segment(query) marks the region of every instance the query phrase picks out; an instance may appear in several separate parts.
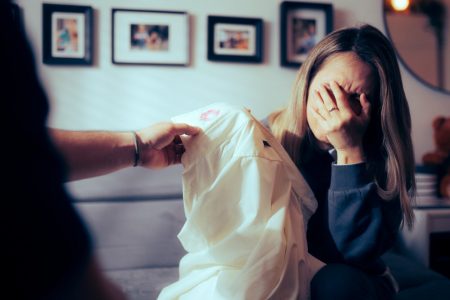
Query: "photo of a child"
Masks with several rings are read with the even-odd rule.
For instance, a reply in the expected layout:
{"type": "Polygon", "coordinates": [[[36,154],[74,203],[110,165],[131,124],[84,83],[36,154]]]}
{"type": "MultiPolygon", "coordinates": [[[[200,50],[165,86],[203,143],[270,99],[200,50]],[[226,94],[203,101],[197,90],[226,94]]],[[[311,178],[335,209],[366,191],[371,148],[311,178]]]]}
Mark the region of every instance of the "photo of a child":
{"type": "Polygon", "coordinates": [[[298,54],[307,54],[314,47],[317,42],[316,35],[316,20],[314,19],[293,18],[292,21],[293,22],[292,26],[293,32],[292,37],[293,39],[292,44],[294,48],[291,52],[298,54]]]}
{"type": "Polygon", "coordinates": [[[219,34],[219,37],[220,41],[219,46],[220,48],[229,49],[237,49],[248,50],[249,48],[249,32],[244,30],[221,30],[219,34]]]}
{"type": "Polygon", "coordinates": [[[78,39],[78,35],[77,20],[73,18],[57,18],[57,37],[56,43],[57,47],[57,51],[62,52],[77,52],[79,48],[78,39]]]}
{"type": "Polygon", "coordinates": [[[84,42],[85,30],[85,19],[84,14],[60,12],[52,13],[52,55],[56,57],[76,58],[80,58],[84,56],[85,46],[84,42]]]}
{"type": "Polygon", "coordinates": [[[130,24],[130,49],[133,50],[161,51],[168,51],[169,47],[169,26],[165,25],[134,24],[130,24]]]}

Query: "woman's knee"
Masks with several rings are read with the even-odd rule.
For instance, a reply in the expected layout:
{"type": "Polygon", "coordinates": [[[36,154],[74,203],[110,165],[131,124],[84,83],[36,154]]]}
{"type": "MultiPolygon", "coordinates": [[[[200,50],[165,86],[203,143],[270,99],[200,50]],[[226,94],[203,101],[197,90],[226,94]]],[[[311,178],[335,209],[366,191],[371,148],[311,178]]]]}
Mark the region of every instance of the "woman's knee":
{"type": "Polygon", "coordinates": [[[322,268],[313,278],[311,284],[311,298],[314,300],[331,299],[335,300],[346,299],[362,299],[366,300],[374,298],[373,288],[366,274],[359,270],[350,266],[342,264],[329,264],[322,268]]]}

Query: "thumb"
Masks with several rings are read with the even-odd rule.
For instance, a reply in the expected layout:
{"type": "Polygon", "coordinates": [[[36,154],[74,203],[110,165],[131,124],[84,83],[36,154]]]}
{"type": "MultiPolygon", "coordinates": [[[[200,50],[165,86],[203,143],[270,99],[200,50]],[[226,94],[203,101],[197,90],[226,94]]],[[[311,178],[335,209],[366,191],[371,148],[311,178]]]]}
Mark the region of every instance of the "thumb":
{"type": "Polygon", "coordinates": [[[173,129],[172,134],[175,135],[180,135],[184,134],[189,135],[195,135],[197,134],[202,130],[198,127],[190,126],[190,125],[183,123],[174,123],[173,125],[173,129]]]}

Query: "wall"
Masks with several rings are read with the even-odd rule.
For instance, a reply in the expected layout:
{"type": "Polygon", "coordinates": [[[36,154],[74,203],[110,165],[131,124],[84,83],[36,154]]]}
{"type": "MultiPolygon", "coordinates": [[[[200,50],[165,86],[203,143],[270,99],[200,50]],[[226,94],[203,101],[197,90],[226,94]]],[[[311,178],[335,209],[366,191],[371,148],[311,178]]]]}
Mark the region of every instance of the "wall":
{"type": "Polygon", "coordinates": [[[436,54],[437,49],[437,45],[435,36],[428,26],[428,19],[425,15],[411,14],[394,14],[392,13],[387,15],[386,22],[389,29],[389,33],[400,56],[413,72],[429,83],[433,86],[438,86],[438,79],[437,70],[438,64],[437,59],[437,55],[429,55],[436,54]],[[428,57],[428,59],[421,59],[424,57],[428,57]]]}
{"type": "MultiPolygon", "coordinates": [[[[41,0],[16,0],[24,9],[27,30],[36,54],[40,72],[51,101],[50,126],[68,129],[118,129],[123,130],[141,127],[153,122],[167,119],[173,116],[216,101],[222,101],[244,105],[250,108],[257,117],[261,118],[287,101],[296,71],[279,66],[279,45],[278,10],[280,0],[229,0],[225,1],[211,0],[152,0],[121,1],[117,0],[74,0],[44,1],[50,3],[90,5],[95,9],[95,65],[88,67],[67,67],[43,65],[41,61],[41,0]],[[190,67],[120,66],[111,64],[111,8],[125,8],[186,11],[191,14],[192,61],[190,67]],[[206,60],[206,15],[225,15],[263,18],[265,22],[265,58],[263,64],[250,65],[210,62],[206,60]]],[[[434,148],[431,125],[432,119],[439,114],[450,115],[450,95],[437,92],[421,84],[402,67],[404,84],[410,105],[413,122],[413,138],[417,161],[421,160],[423,153],[434,148]]],[[[366,22],[384,30],[381,1],[339,0],[333,2],[335,13],[335,28],[366,22]]],[[[310,1],[315,2],[332,2],[328,1],[310,1]]]]}

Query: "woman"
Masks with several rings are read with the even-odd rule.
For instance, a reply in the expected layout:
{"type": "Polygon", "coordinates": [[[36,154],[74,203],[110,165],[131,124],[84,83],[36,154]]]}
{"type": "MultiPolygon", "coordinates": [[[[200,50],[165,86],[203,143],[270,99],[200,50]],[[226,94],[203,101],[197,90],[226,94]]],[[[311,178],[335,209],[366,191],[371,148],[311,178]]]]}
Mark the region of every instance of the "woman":
{"type": "Polygon", "coordinates": [[[393,244],[402,221],[411,226],[414,219],[410,201],[415,191],[414,170],[414,157],[410,133],[411,123],[409,111],[394,50],[388,39],[377,29],[368,24],[358,28],[347,28],[333,32],[316,45],[299,71],[291,100],[286,108],[271,115],[268,120],[270,128],[286,149],[311,187],[318,201],[318,209],[309,222],[307,235],[309,252],[328,264],[314,276],[311,285],[312,299],[391,299],[397,290],[395,282],[380,257],[393,244]]]}

